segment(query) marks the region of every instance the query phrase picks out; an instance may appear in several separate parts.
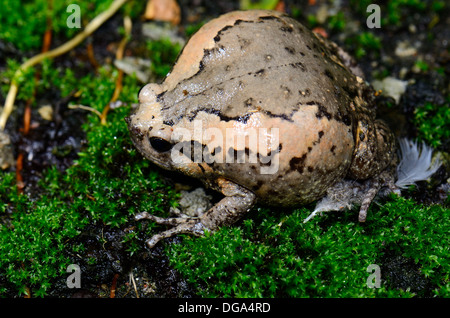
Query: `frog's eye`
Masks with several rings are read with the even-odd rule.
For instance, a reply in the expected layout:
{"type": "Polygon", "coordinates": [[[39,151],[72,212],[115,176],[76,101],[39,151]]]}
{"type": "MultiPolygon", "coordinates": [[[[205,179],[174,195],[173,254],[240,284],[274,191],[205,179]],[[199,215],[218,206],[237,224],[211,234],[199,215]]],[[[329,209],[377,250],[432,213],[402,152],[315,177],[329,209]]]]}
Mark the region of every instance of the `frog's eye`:
{"type": "Polygon", "coordinates": [[[166,152],[170,150],[172,148],[172,144],[168,141],[162,138],[158,137],[150,137],[149,140],[152,147],[157,151],[163,153],[161,152],[166,152]]]}

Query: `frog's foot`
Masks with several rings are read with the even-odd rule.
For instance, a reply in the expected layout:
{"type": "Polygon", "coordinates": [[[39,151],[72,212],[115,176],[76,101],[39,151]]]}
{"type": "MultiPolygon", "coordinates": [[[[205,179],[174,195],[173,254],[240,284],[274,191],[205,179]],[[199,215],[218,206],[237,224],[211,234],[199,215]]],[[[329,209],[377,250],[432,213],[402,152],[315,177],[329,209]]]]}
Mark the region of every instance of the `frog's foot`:
{"type": "Polygon", "coordinates": [[[220,226],[233,224],[243,216],[247,212],[251,209],[255,201],[255,195],[250,191],[230,181],[220,178],[217,182],[217,187],[225,196],[223,199],[199,217],[187,217],[165,218],[158,217],[145,212],[141,213],[136,216],[136,220],[147,219],[151,220],[159,224],[173,226],[172,228],[157,234],[147,241],[147,245],[151,248],[155,246],[158,241],[179,234],[192,234],[198,236],[204,235],[205,230],[212,231],[217,230],[220,226]]]}
{"type": "Polygon", "coordinates": [[[192,234],[198,236],[204,235],[205,226],[201,222],[199,218],[193,217],[162,218],[157,216],[152,215],[146,212],[143,212],[136,215],[135,218],[137,220],[148,219],[162,225],[169,225],[174,226],[170,229],[162,232],[155,235],[145,242],[149,248],[153,248],[160,240],[179,234],[192,234]]]}
{"type": "Polygon", "coordinates": [[[367,212],[372,202],[377,195],[381,197],[387,196],[390,193],[394,193],[399,194],[399,188],[395,184],[394,175],[391,170],[387,169],[378,176],[374,178],[370,179],[365,182],[365,189],[362,199],[358,218],[359,222],[366,222],[367,212]],[[386,189],[385,192],[381,191],[382,187],[386,189]]]}

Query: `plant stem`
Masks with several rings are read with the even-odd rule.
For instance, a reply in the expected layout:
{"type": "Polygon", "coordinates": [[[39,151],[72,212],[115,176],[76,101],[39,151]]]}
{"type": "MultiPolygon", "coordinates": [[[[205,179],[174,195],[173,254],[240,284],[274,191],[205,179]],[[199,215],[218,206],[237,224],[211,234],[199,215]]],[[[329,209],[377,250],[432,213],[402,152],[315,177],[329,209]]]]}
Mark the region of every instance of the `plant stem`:
{"type": "Polygon", "coordinates": [[[120,7],[129,0],[115,0],[108,9],[100,14],[91,21],[79,34],[69,41],[54,49],[37,55],[24,62],[15,73],[13,79],[11,80],[11,84],[5,103],[3,110],[0,116],[0,130],[4,130],[7,120],[13,109],[15,99],[18,89],[17,79],[20,73],[27,69],[27,68],[35,65],[47,58],[52,58],[64,54],[78,45],[89,36],[113,15],[117,12],[120,7]]]}

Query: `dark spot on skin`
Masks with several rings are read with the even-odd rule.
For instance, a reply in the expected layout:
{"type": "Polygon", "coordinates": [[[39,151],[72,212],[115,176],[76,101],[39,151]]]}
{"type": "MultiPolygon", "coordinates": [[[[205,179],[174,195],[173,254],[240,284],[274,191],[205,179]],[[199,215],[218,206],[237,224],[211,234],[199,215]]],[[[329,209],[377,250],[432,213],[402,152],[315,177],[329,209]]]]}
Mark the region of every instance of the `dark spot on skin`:
{"type": "Polygon", "coordinates": [[[301,156],[303,157],[294,157],[290,160],[289,164],[290,166],[290,171],[294,171],[296,170],[301,174],[303,173],[305,161],[306,159],[307,155],[306,153],[301,156]]]}
{"type": "Polygon", "coordinates": [[[291,47],[285,47],[285,50],[291,54],[295,54],[295,49],[291,47]]]}
{"type": "Polygon", "coordinates": [[[243,162],[244,160],[244,156],[243,158],[244,152],[243,150],[237,150],[233,148],[229,148],[228,152],[228,156],[231,157],[233,157],[234,161],[233,161],[234,163],[238,162],[238,160],[243,162]]]}
{"type": "Polygon", "coordinates": [[[318,132],[319,140],[323,137],[324,133],[323,131],[320,131],[318,132]]]}
{"type": "Polygon", "coordinates": [[[219,31],[218,34],[220,34],[232,28],[234,26],[228,25],[226,26],[219,31]]]}
{"type": "Polygon", "coordinates": [[[279,20],[279,18],[275,16],[263,16],[258,18],[261,20],[279,20]]]}
{"type": "Polygon", "coordinates": [[[183,95],[186,96],[189,94],[187,90],[183,90],[183,95]]]}
{"type": "Polygon", "coordinates": [[[186,117],[190,120],[188,121],[193,121],[196,117],[198,113],[202,111],[207,113],[209,114],[213,114],[219,116],[220,120],[228,122],[229,121],[234,120],[245,124],[252,115],[254,113],[250,113],[243,115],[239,115],[234,117],[230,117],[222,114],[220,110],[209,107],[205,107],[203,108],[199,108],[191,112],[191,114],[186,117]]]}
{"type": "Polygon", "coordinates": [[[365,137],[365,135],[362,131],[361,133],[360,131],[359,136],[360,141],[364,141],[365,137]]]}
{"type": "Polygon", "coordinates": [[[305,46],[309,49],[307,50],[312,50],[310,46],[308,45],[305,46]]]}
{"type": "Polygon", "coordinates": [[[294,68],[296,68],[300,69],[304,72],[306,71],[306,67],[303,63],[299,62],[294,63],[288,64],[294,68]]]}
{"type": "Polygon", "coordinates": [[[352,87],[352,86],[345,85],[344,87],[343,85],[343,88],[348,94],[351,99],[354,99],[358,94],[356,87],[352,87]]]}
{"type": "Polygon", "coordinates": [[[334,144],[330,149],[330,150],[333,154],[334,155],[335,155],[335,151],[336,147],[334,144]]]}
{"type": "Polygon", "coordinates": [[[225,67],[225,71],[228,72],[231,70],[231,66],[229,65],[228,65],[225,67]]]}
{"type": "Polygon", "coordinates": [[[346,116],[343,116],[342,120],[345,125],[350,126],[351,124],[351,117],[348,115],[344,115],[346,116]]]}
{"type": "Polygon", "coordinates": [[[291,91],[288,87],[281,85],[280,87],[283,92],[283,93],[286,98],[288,98],[292,95],[291,91]]]}
{"type": "Polygon", "coordinates": [[[129,129],[131,130],[131,134],[137,139],[140,141],[142,141],[145,135],[138,127],[134,126],[133,126],[129,129]]]}
{"type": "Polygon", "coordinates": [[[214,148],[211,154],[214,156],[216,154],[220,153],[222,150],[223,149],[219,146],[215,148],[214,148]]]}
{"type": "Polygon", "coordinates": [[[313,172],[314,170],[314,168],[310,166],[307,167],[307,168],[309,172],[313,172]]]}
{"type": "Polygon", "coordinates": [[[332,80],[334,80],[334,76],[332,74],[330,70],[326,69],[324,73],[326,76],[332,80]]]}
{"type": "Polygon", "coordinates": [[[302,56],[305,56],[305,53],[301,52],[298,53],[302,56]]]}
{"type": "Polygon", "coordinates": [[[312,148],[313,147],[308,147],[308,152],[311,152],[312,148]]]}
{"type": "MultiPolygon", "coordinates": [[[[191,143],[190,148],[191,152],[190,154],[190,158],[192,162],[201,162],[202,160],[202,156],[204,149],[205,145],[202,144],[197,141],[193,140],[189,143],[191,143]]],[[[182,153],[185,155],[187,154],[182,153]]]]}
{"type": "Polygon", "coordinates": [[[161,93],[156,96],[156,102],[161,102],[163,97],[166,92],[167,91],[165,91],[161,93]]]}
{"type": "Polygon", "coordinates": [[[313,57],[317,59],[320,57],[316,54],[313,54],[313,57]]]}
{"type": "Polygon", "coordinates": [[[224,93],[224,89],[222,88],[217,88],[217,95],[222,96],[224,93]]]}
{"type": "Polygon", "coordinates": [[[174,124],[175,123],[171,120],[167,120],[169,121],[163,121],[163,124],[170,126],[173,126],[174,124]]]}
{"type": "Polygon", "coordinates": [[[216,35],[213,39],[215,42],[219,42],[220,40],[220,35],[216,35]]]}
{"type": "MultiPolygon", "coordinates": [[[[259,190],[264,183],[262,182],[264,181],[258,180],[256,184],[257,185],[252,186],[252,190],[255,191],[259,190]]],[[[254,167],[253,165],[252,167],[254,167]]]]}
{"type": "Polygon", "coordinates": [[[304,97],[308,97],[312,94],[311,93],[309,89],[307,89],[303,91],[301,90],[297,91],[300,93],[298,94],[304,97]]]}
{"type": "Polygon", "coordinates": [[[293,28],[290,26],[284,26],[280,28],[281,31],[291,33],[293,32],[293,28]]]}
{"type": "Polygon", "coordinates": [[[252,42],[251,40],[247,39],[245,39],[239,38],[238,41],[240,45],[240,49],[243,50],[249,46],[252,42]]]}
{"type": "Polygon", "coordinates": [[[281,118],[287,121],[292,122],[293,122],[292,118],[291,118],[293,115],[293,113],[288,116],[289,115],[283,114],[275,114],[267,110],[263,112],[270,117],[275,118],[281,118]]]}
{"type": "MultiPolygon", "coordinates": [[[[260,71],[255,72],[255,77],[258,76],[262,76],[265,72],[265,70],[263,69],[258,70],[260,71]]],[[[251,73],[248,74],[251,75],[251,73]]]]}
{"type": "Polygon", "coordinates": [[[194,76],[198,75],[199,73],[203,71],[205,67],[203,61],[200,61],[199,66],[199,70],[194,76]]]}
{"type": "MultiPolygon", "coordinates": [[[[152,115],[151,119],[154,119],[155,117],[156,116],[152,115]]],[[[139,119],[138,118],[138,120],[139,120],[139,119]]]]}
{"type": "Polygon", "coordinates": [[[253,105],[254,101],[254,99],[252,98],[247,99],[245,102],[244,100],[244,105],[247,107],[251,107],[253,105]]]}
{"type": "Polygon", "coordinates": [[[234,24],[235,26],[240,24],[244,22],[251,23],[253,23],[253,21],[245,21],[241,19],[237,19],[234,24]]]}
{"type": "MultiPolygon", "coordinates": [[[[313,104],[311,105],[317,105],[318,107],[318,112],[316,113],[316,117],[320,119],[323,117],[326,117],[329,121],[332,117],[332,116],[327,110],[325,106],[318,102],[312,102],[313,104]]],[[[308,102],[307,105],[310,105],[308,102]]]]}

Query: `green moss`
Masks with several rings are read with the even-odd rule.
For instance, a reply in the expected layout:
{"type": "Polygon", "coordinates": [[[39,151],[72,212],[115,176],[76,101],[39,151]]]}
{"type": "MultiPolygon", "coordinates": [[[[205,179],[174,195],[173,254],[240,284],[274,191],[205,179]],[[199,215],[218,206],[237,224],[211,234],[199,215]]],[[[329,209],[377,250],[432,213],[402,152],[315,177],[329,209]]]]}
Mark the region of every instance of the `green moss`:
{"type": "Polygon", "coordinates": [[[416,291],[397,289],[382,272],[387,262],[385,257],[389,252],[413,260],[420,268],[420,273],[430,281],[434,294],[448,296],[448,276],[450,265],[447,257],[448,241],[449,211],[439,206],[426,207],[418,205],[413,201],[396,197],[380,207],[372,208],[366,224],[358,224],[356,212],[332,213],[304,224],[302,220],[310,213],[307,209],[296,210],[291,213],[278,213],[264,209],[254,210],[240,226],[224,228],[204,238],[186,237],[182,244],[168,246],[167,250],[172,263],[197,289],[202,296],[213,297],[413,297],[416,291]],[[369,288],[366,283],[369,275],[366,268],[372,263],[380,266],[383,279],[380,289],[369,288]]]}
{"type": "MultiPolygon", "coordinates": [[[[87,224],[99,224],[103,226],[116,227],[127,226],[136,212],[146,211],[163,214],[174,203],[175,195],[161,180],[157,172],[150,168],[150,163],[139,156],[131,143],[124,118],[130,111],[130,104],[137,102],[138,83],[134,77],[125,77],[120,98],[124,106],[110,111],[107,124],[102,126],[97,115],[89,114],[84,127],[87,143],[74,164],[68,170],[61,172],[54,167],[45,172],[39,183],[41,193],[34,201],[25,195],[17,194],[15,190],[15,174],[0,172],[0,216],[3,221],[0,226],[0,291],[15,290],[19,294],[24,293],[27,286],[31,289],[33,296],[44,296],[56,279],[65,276],[65,270],[68,264],[75,261],[68,258],[71,252],[82,250],[82,246],[71,243],[87,224]]],[[[69,91],[78,87],[83,88],[77,102],[101,111],[111,98],[114,88],[114,83],[117,72],[109,68],[100,68],[98,76],[90,75],[78,80],[71,78],[72,72],[62,72],[61,80],[53,82],[57,88],[63,86],[69,91]]],[[[135,234],[129,234],[122,239],[129,245],[127,249],[130,255],[145,247],[135,234]]],[[[57,70],[47,70],[44,74],[58,74],[57,70]]]]}
{"type": "Polygon", "coordinates": [[[278,0],[240,0],[240,6],[241,10],[261,9],[264,10],[271,10],[275,9],[276,5],[278,4],[278,0]]]}
{"type": "Polygon", "coordinates": [[[424,141],[431,146],[435,148],[442,146],[450,140],[450,95],[444,105],[438,105],[428,102],[415,110],[414,117],[414,123],[418,130],[418,136],[420,140],[424,141]]]}
{"type": "Polygon", "coordinates": [[[368,31],[366,32],[362,32],[346,39],[346,43],[350,46],[353,53],[356,58],[360,59],[371,53],[376,54],[374,55],[379,56],[381,48],[381,38],[368,31]]]}
{"type": "MultiPolygon", "coordinates": [[[[39,50],[42,45],[42,39],[47,27],[47,17],[51,24],[51,28],[54,35],[70,38],[80,31],[80,29],[67,27],[67,19],[72,12],[67,12],[67,7],[74,2],[70,0],[56,1],[52,1],[52,7],[49,7],[49,1],[44,0],[22,1],[16,1],[0,0],[0,25],[3,25],[0,29],[0,39],[13,44],[18,49],[22,51],[39,50]]],[[[82,27],[100,13],[104,11],[112,2],[112,0],[104,1],[76,2],[80,9],[82,27]]]]}
{"type": "Polygon", "coordinates": [[[335,32],[338,32],[343,31],[346,25],[346,18],[344,12],[340,11],[334,15],[329,17],[328,20],[328,25],[329,29],[335,32]]]}
{"type": "Polygon", "coordinates": [[[147,48],[149,51],[149,57],[152,62],[151,68],[152,72],[157,78],[161,78],[165,77],[172,67],[177,57],[181,50],[181,44],[174,44],[168,39],[163,39],[156,41],[149,41],[147,44],[147,48]]]}

